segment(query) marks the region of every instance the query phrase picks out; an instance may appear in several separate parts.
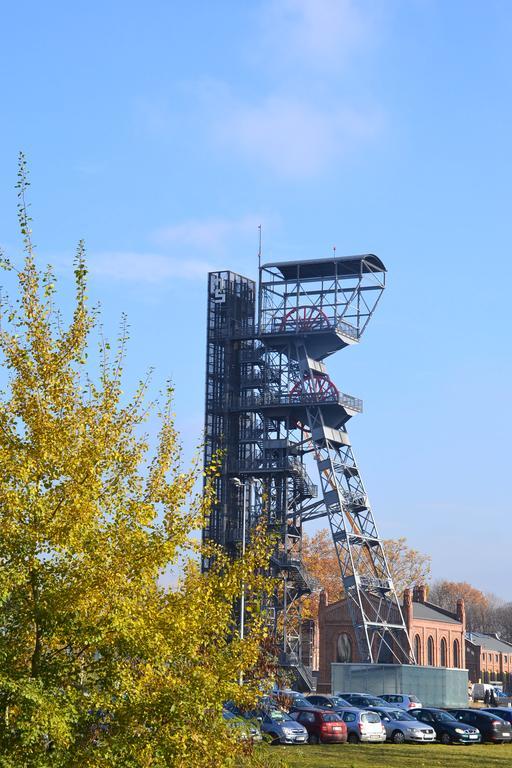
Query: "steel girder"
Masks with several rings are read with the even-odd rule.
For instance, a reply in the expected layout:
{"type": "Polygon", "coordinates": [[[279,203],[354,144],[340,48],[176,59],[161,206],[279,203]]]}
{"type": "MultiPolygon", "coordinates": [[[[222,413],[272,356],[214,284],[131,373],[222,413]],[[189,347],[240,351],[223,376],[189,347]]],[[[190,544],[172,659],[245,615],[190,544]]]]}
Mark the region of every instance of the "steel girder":
{"type": "MultiPolygon", "coordinates": [[[[356,636],[359,654],[362,661],[371,663],[390,658],[396,663],[415,663],[414,657],[406,626],[383,548],[345,426],[341,425],[338,429],[329,428],[325,423],[322,404],[312,403],[307,406],[307,424],[310,432],[312,446],[318,469],[325,509],[316,507],[315,517],[327,516],[337,556],[346,597],[356,636]]],[[[308,354],[306,338],[295,341],[295,356],[299,363],[302,381],[309,383],[306,389],[312,391],[317,373],[315,365],[308,354]]]]}

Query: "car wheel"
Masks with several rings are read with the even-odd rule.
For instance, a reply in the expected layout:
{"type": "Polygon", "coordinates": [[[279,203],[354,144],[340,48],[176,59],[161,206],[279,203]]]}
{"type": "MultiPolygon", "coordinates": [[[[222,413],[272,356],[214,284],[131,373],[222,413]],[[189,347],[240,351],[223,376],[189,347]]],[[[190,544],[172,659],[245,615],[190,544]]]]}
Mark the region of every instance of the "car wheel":
{"type": "Polygon", "coordinates": [[[447,733],[442,733],[440,737],[440,742],[443,744],[447,745],[451,744],[452,740],[451,736],[447,733]]]}
{"type": "Polygon", "coordinates": [[[354,733],[350,733],[348,736],[348,742],[352,744],[356,744],[360,742],[358,735],[354,733]]]}
{"type": "Polygon", "coordinates": [[[313,745],[315,745],[319,743],[319,739],[317,735],[313,734],[312,733],[309,737],[309,743],[313,745]]]}
{"type": "Polygon", "coordinates": [[[268,736],[269,736],[271,745],[279,745],[280,743],[280,738],[277,734],[273,733],[269,733],[268,736]]]}
{"type": "Polygon", "coordinates": [[[402,731],[398,730],[396,730],[392,735],[391,739],[393,743],[397,744],[401,744],[405,742],[405,737],[402,731]]]}

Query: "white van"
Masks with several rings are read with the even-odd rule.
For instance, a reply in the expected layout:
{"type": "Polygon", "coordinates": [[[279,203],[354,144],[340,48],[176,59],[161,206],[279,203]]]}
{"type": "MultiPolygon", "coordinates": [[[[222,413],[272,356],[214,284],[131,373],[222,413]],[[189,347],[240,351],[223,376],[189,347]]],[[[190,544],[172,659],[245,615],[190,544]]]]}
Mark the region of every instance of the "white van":
{"type": "Polygon", "coordinates": [[[489,694],[494,690],[495,686],[488,683],[476,683],[472,685],[471,693],[471,697],[473,701],[485,701],[486,690],[489,694]]]}

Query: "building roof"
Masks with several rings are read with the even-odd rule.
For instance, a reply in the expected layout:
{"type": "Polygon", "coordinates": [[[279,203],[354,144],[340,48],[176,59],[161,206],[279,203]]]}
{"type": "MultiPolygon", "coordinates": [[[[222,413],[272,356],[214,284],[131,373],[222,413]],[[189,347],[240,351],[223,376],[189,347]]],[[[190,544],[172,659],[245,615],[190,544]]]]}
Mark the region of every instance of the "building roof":
{"type": "Polygon", "coordinates": [[[296,279],[298,274],[301,278],[313,278],[341,276],[347,277],[369,272],[386,272],[386,268],[381,260],[374,253],[354,256],[323,258],[284,262],[267,263],[262,265],[262,270],[271,268],[279,270],[284,280],[296,279]]]}
{"type": "MultiPolygon", "coordinates": [[[[462,622],[458,619],[456,615],[431,603],[425,602],[412,601],[413,611],[413,618],[416,620],[433,621],[458,625],[462,628],[462,622]]],[[[345,597],[341,599],[326,605],[325,610],[332,615],[336,615],[341,606],[347,606],[347,601],[345,597]]]]}
{"type": "Polygon", "coordinates": [[[430,603],[413,601],[413,615],[414,619],[426,620],[456,624],[461,624],[458,618],[453,614],[430,603]]]}
{"type": "Polygon", "coordinates": [[[512,644],[506,642],[498,638],[494,635],[488,635],[483,633],[471,632],[467,632],[466,637],[468,641],[487,650],[509,654],[512,653],[512,644]]]}

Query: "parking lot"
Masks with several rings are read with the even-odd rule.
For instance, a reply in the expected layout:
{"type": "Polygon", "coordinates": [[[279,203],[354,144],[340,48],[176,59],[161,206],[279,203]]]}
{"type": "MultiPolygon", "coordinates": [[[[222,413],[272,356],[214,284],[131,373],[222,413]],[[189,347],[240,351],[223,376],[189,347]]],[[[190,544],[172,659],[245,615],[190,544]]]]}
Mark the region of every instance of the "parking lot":
{"type": "Polygon", "coordinates": [[[289,768],[474,768],[478,765],[484,768],[509,768],[512,764],[512,745],[498,745],[486,744],[471,746],[446,746],[437,744],[427,745],[360,744],[356,745],[342,744],[299,747],[267,747],[274,755],[277,750],[282,755],[289,768]]]}

